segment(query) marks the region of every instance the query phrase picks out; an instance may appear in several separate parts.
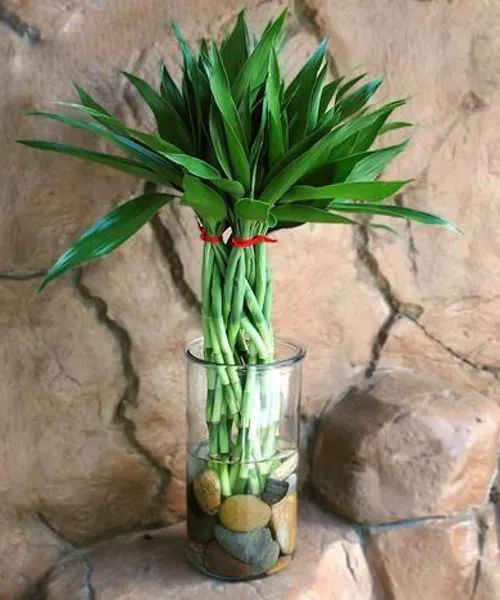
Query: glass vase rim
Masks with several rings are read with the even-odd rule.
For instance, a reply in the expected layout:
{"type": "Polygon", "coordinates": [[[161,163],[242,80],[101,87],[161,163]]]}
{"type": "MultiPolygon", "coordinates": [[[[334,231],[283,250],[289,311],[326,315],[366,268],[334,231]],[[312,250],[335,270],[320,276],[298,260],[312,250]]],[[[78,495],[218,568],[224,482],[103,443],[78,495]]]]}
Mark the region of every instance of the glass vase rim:
{"type": "Polygon", "coordinates": [[[287,337],[283,337],[279,336],[275,337],[276,345],[280,344],[292,350],[291,354],[277,360],[267,363],[263,363],[252,365],[248,364],[244,365],[240,364],[220,363],[204,359],[194,353],[192,349],[203,346],[203,337],[200,336],[189,342],[185,348],[185,356],[189,362],[205,367],[229,367],[242,370],[250,370],[261,371],[285,368],[300,363],[306,355],[306,349],[296,341],[287,337]]]}

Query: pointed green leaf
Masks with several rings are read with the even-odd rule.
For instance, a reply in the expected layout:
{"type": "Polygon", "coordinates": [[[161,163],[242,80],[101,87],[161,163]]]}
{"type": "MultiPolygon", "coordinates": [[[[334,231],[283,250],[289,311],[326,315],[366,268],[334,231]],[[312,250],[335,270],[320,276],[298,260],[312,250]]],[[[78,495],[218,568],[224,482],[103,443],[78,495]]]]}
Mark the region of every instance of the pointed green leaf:
{"type": "Polygon", "coordinates": [[[312,147],[289,163],[268,182],[264,189],[259,195],[260,198],[270,203],[274,203],[281,198],[290,187],[311,171],[325,163],[334,146],[340,145],[347,139],[354,134],[373,123],[379,117],[379,110],[375,112],[363,115],[350,122],[341,125],[334,129],[318,141],[312,147]]]}
{"type": "Polygon", "coordinates": [[[382,126],[379,132],[379,135],[395,130],[406,128],[413,127],[413,123],[401,121],[393,121],[395,122],[386,123],[382,126]]]}
{"type": "Polygon", "coordinates": [[[110,141],[139,160],[147,167],[162,176],[175,186],[179,186],[181,182],[181,178],[178,173],[165,158],[141,144],[123,135],[116,134],[100,124],[75,118],[66,114],[58,113],[51,113],[40,111],[33,111],[31,115],[50,119],[81,129],[89,131],[101,137],[110,141]]]}
{"type": "Polygon", "coordinates": [[[245,189],[249,189],[250,183],[250,167],[246,151],[246,145],[245,134],[242,127],[237,108],[231,94],[228,80],[219,54],[215,45],[213,45],[211,54],[212,62],[212,69],[210,73],[210,88],[222,119],[227,144],[229,152],[229,158],[233,169],[242,183],[245,189]]]}
{"type": "Polygon", "coordinates": [[[76,90],[82,104],[100,113],[105,115],[109,115],[105,108],[98,103],[80,86],[74,82],[74,86],[76,90]]]}
{"type": "Polygon", "coordinates": [[[292,223],[296,222],[303,223],[309,222],[314,223],[321,223],[358,224],[354,221],[348,218],[334,214],[329,211],[304,205],[284,205],[274,207],[271,212],[277,218],[279,222],[283,221],[292,223]]]}
{"type": "Polygon", "coordinates": [[[250,39],[244,11],[241,11],[238,16],[236,24],[229,36],[225,39],[221,48],[221,55],[226,71],[231,82],[235,81],[244,64],[248,58],[250,49],[250,39]]]}
{"type": "Polygon", "coordinates": [[[74,245],[67,249],[51,268],[39,288],[39,292],[51,281],[70,269],[102,257],[106,256],[132,236],[164,206],[173,197],[163,194],[147,194],[128,201],[114,208],[105,216],[89,228],[74,245]]]}
{"type": "Polygon", "coordinates": [[[343,80],[343,78],[339,78],[325,85],[322,89],[320,103],[319,112],[322,116],[328,108],[339,86],[343,80]]]}
{"type": "Polygon", "coordinates": [[[224,133],[222,119],[215,105],[213,103],[210,110],[209,127],[210,137],[217,161],[228,178],[232,178],[232,172],[229,158],[229,154],[224,133]]]}
{"type": "Polygon", "coordinates": [[[285,151],[285,142],[282,123],[281,106],[281,88],[282,80],[276,52],[272,49],[270,55],[268,69],[268,77],[266,83],[266,97],[268,113],[268,134],[269,138],[268,145],[269,162],[272,164],[281,158],[285,151]]]}
{"type": "Polygon", "coordinates": [[[132,74],[124,72],[125,75],[151,109],[156,119],[158,130],[161,136],[183,150],[190,151],[192,146],[189,133],[181,117],[170,102],[155,91],[147,82],[132,74]]]}
{"type": "Polygon", "coordinates": [[[268,27],[258,42],[255,48],[239,73],[233,85],[233,93],[236,103],[239,103],[245,93],[249,93],[253,101],[260,86],[264,83],[267,73],[267,68],[270,54],[272,47],[276,45],[281,34],[286,17],[287,12],[285,9],[268,27]]]}
{"type": "Polygon", "coordinates": [[[190,155],[179,153],[166,153],[165,156],[173,162],[183,167],[191,174],[204,179],[219,179],[221,176],[218,170],[202,160],[190,155]]]}
{"type": "Polygon", "coordinates": [[[161,64],[161,78],[160,91],[162,96],[170,102],[178,114],[184,119],[186,115],[186,109],[182,95],[164,63],[161,64]]]}
{"type": "Polygon", "coordinates": [[[383,80],[383,76],[379,76],[365,84],[336,104],[336,108],[342,120],[359,111],[360,109],[364,107],[380,86],[383,80]]]}
{"type": "Polygon", "coordinates": [[[441,226],[453,232],[461,232],[458,228],[446,220],[442,218],[432,214],[405,207],[374,204],[355,204],[331,202],[328,209],[345,212],[378,215],[401,218],[422,223],[429,225],[436,225],[441,226]]]}
{"type": "Polygon", "coordinates": [[[17,140],[21,144],[38,149],[55,152],[84,159],[89,161],[108,166],[115,169],[152,182],[165,185],[171,183],[168,179],[149,169],[142,164],[123,157],[116,156],[95,152],[76,146],[65,144],[36,140],[17,140]]]}
{"type": "Polygon", "coordinates": [[[394,158],[400,154],[408,146],[408,141],[404,141],[403,143],[373,151],[354,164],[352,169],[347,176],[346,181],[369,181],[374,179],[382,173],[394,158]]]}
{"type": "Polygon", "coordinates": [[[348,198],[374,202],[378,202],[398,192],[409,181],[370,181],[366,182],[360,182],[338,183],[320,187],[308,186],[296,186],[290,189],[281,200],[282,203],[300,202],[306,200],[331,200],[335,198],[348,198]]]}
{"type": "Polygon", "coordinates": [[[337,104],[347,92],[353,87],[362,79],[368,74],[364,73],[358,76],[357,76],[352,79],[347,81],[346,83],[339,87],[336,99],[337,104]]]}
{"type": "Polygon", "coordinates": [[[320,97],[318,97],[315,109],[316,117],[310,119],[310,115],[313,97],[314,93],[319,94],[319,90],[316,85],[318,79],[320,79],[320,86],[324,77],[326,71],[322,68],[325,58],[328,42],[325,38],[321,43],[299,72],[285,92],[285,102],[288,104],[287,111],[290,122],[290,143],[293,145],[296,141],[301,139],[308,130],[308,121],[311,120],[311,126],[315,126],[316,123],[320,97]]]}

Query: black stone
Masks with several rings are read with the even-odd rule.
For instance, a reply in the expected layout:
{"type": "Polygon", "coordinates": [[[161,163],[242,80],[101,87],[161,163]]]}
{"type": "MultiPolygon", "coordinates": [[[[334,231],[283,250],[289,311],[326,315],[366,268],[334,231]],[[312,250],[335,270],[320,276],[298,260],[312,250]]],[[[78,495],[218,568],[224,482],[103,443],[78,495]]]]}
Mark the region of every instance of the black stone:
{"type": "Polygon", "coordinates": [[[271,505],[276,503],[283,499],[287,495],[289,487],[288,481],[282,481],[270,478],[269,478],[266,483],[264,490],[261,497],[263,501],[271,505]]]}

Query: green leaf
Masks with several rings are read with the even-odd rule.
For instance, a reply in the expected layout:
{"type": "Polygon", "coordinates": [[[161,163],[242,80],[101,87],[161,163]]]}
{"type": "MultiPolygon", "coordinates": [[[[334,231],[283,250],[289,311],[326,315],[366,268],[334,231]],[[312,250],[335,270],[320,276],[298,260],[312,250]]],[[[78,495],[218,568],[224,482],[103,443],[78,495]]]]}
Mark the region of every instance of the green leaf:
{"type": "Polygon", "coordinates": [[[228,179],[224,179],[220,178],[211,180],[212,184],[219,189],[235,198],[240,198],[244,195],[245,191],[242,185],[237,181],[232,180],[228,179]]]}
{"type": "Polygon", "coordinates": [[[212,69],[210,73],[210,88],[222,119],[232,169],[236,172],[245,189],[249,189],[250,183],[250,167],[246,151],[246,145],[245,134],[243,130],[236,106],[231,93],[229,82],[217,49],[214,44],[211,49],[212,69]]]}
{"type": "Polygon", "coordinates": [[[353,153],[359,153],[368,150],[372,146],[380,132],[381,129],[393,111],[382,112],[378,118],[373,124],[358,135],[357,135],[353,145],[353,153]]]}
{"type": "Polygon", "coordinates": [[[227,210],[226,205],[222,197],[213,189],[196,178],[190,175],[185,175],[183,182],[184,194],[181,202],[185,205],[192,207],[204,221],[220,222],[227,218],[227,210]]]}
{"type": "Polygon", "coordinates": [[[57,104],[83,112],[88,115],[93,117],[109,130],[123,136],[132,138],[142,143],[155,152],[166,153],[182,153],[181,149],[174,145],[166,141],[157,135],[146,133],[126,126],[115,118],[107,115],[102,115],[95,110],[83,105],[79,104],[63,102],[57,104]]]}
{"type": "Polygon", "coordinates": [[[322,116],[328,108],[333,97],[339,86],[343,80],[343,78],[339,78],[325,85],[322,89],[320,103],[319,112],[322,116]]]}
{"type": "Polygon", "coordinates": [[[184,119],[186,115],[186,109],[182,95],[164,63],[161,64],[161,78],[160,91],[163,98],[169,101],[179,115],[184,119]]]}
{"type": "Polygon", "coordinates": [[[314,130],[319,122],[320,114],[320,106],[322,95],[322,89],[327,70],[327,65],[324,64],[319,73],[312,90],[309,107],[305,131],[306,133],[314,130]]]}
{"type": "Polygon", "coordinates": [[[139,163],[123,157],[116,156],[94,152],[81,147],[65,144],[36,140],[18,140],[19,143],[37,149],[55,152],[80,158],[93,162],[105,165],[115,169],[152,182],[165,185],[170,183],[168,179],[151,170],[139,163]]]}
{"type": "Polygon", "coordinates": [[[235,205],[235,210],[238,217],[245,220],[253,220],[263,222],[267,222],[269,217],[269,204],[258,200],[241,198],[235,205]]]}
{"type": "Polygon", "coordinates": [[[225,39],[221,48],[221,55],[226,71],[231,82],[235,81],[244,64],[248,58],[250,50],[250,39],[244,11],[241,11],[237,18],[236,24],[230,35],[225,39]]]}
{"type": "Polygon", "coordinates": [[[147,194],[128,201],[111,210],[108,214],[91,226],[74,245],[68,248],[50,269],[37,291],[41,291],[48,283],[61,275],[68,270],[93,260],[106,256],[132,236],[164,206],[173,197],[163,194],[147,194]]]}
{"type": "Polygon", "coordinates": [[[378,202],[398,192],[408,181],[371,181],[367,182],[359,182],[337,183],[321,187],[307,186],[295,186],[282,198],[281,202],[285,203],[298,202],[306,200],[331,200],[335,198],[349,198],[374,202],[378,202]]]}
{"type": "Polygon", "coordinates": [[[175,36],[179,44],[183,57],[183,68],[184,74],[182,86],[184,103],[185,103],[191,124],[192,136],[196,143],[196,148],[199,153],[202,149],[202,138],[208,116],[208,109],[210,104],[208,83],[204,71],[201,66],[207,58],[205,54],[200,56],[200,61],[197,60],[190,47],[176,23],[172,23],[172,28],[175,36]]]}
{"type": "Polygon", "coordinates": [[[369,153],[363,158],[355,163],[347,176],[346,181],[369,181],[374,179],[382,173],[394,158],[402,152],[408,146],[408,141],[404,141],[403,143],[373,151],[369,153]]]}
{"type": "Polygon", "coordinates": [[[406,128],[413,127],[413,123],[402,121],[393,121],[395,122],[386,123],[382,126],[379,132],[379,135],[395,130],[406,128]]]}
{"type": "Polygon", "coordinates": [[[204,179],[215,180],[220,178],[221,176],[218,170],[202,160],[190,155],[179,153],[165,153],[165,155],[168,159],[186,169],[191,174],[204,179]]]}
{"type": "Polygon", "coordinates": [[[336,108],[342,120],[359,111],[369,100],[380,86],[383,80],[383,76],[379,76],[365,84],[336,104],[336,108]]]}
{"type": "Polygon", "coordinates": [[[271,212],[277,218],[279,222],[304,223],[308,222],[315,223],[332,223],[357,225],[358,223],[348,218],[334,214],[329,211],[304,205],[285,205],[274,207],[271,212]]]}
{"type": "Polygon", "coordinates": [[[98,103],[80,86],[74,82],[74,86],[82,104],[100,113],[105,115],[109,115],[105,108],[98,103]]]}
{"type": "Polygon", "coordinates": [[[151,109],[155,117],[160,135],[164,138],[180,148],[189,152],[192,148],[190,136],[188,131],[181,117],[170,102],[155,91],[147,82],[132,74],[124,72],[125,75],[151,109]]]}
{"type": "Polygon", "coordinates": [[[358,76],[354,77],[353,79],[349,80],[339,88],[336,99],[337,104],[347,92],[353,87],[362,79],[366,77],[367,73],[363,73],[358,76]]]}
{"type": "Polygon", "coordinates": [[[150,169],[162,176],[174,186],[180,186],[181,178],[177,172],[173,169],[171,164],[165,158],[141,144],[123,135],[116,134],[100,124],[75,118],[66,114],[58,113],[51,113],[40,111],[33,111],[29,115],[42,117],[57,121],[74,127],[88,131],[110,141],[139,160],[150,169]]]}
{"type": "Polygon", "coordinates": [[[264,82],[267,74],[269,58],[269,54],[278,41],[281,34],[287,13],[285,8],[278,16],[268,27],[240,71],[232,87],[235,102],[239,103],[245,93],[249,93],[253,103],[259,88],[264,82]]]}
{"type": "Polygon", "coordinates": [[[215,104],[212,104],[210,111],[209,122],[209,127],[210,137],[217,161],[228,178],[232,178],[232,173],[227,146],[224,133],[222,119],[215,104]]]}
{"type": "Polygon", "coordinates": [[[355,204],[331,202],[329,208],[337,211],[378,215],[401,218],[422,223],[429,225],[436,225],[441,226],[451,231],[461,233],[458,228],[446,220],[438,216],[425,212],[420,211],[410,208],[399,206],[393,206],[374,204],[355,204]]]}
{"type": "Polygon", "coordinates": [[[268,134],[269,138],[268,145],[269,162],[272,164],[281,158],[285,151],[285,143],[281,112],[281,87],[282,81],[276,51],[272,49],[269,60],[268,70],[268,77],[266,83],[266,97],[268,113],[268,134]]]}
{"type": "Polygon", "coordinates": [[[351,136],[369,125],[379,117],[379,110],[375,112],[361,116],[354,120],[345,124],[340,125],[322,138],[304,153],[300,155],[288,164],[269,181],[259,196],[263,200],[273,203],[280,199],[290,187],[311,171],[325,163],[334,146],[339,145],[351,136]]]}
{"type": "MultiPolygon", "coordinates": [[[[324,62],[328,43],[328,39],[324,39],[319,46],[304,65],[285,92],[285,101],[288,107],[287,111],[290,122],[290,142],[292,145],[297,141],[301,139],[307,131],[308,120],[311,108],[312,99],[316,84],[316,80],[320,77],[321,68],[324,62]]],[[[323,69],[323,78],[325,72],[323,69]]]]}
{"type": "Polygon", "coordinates": [[[210,180],[215,186],[235,197],[241,197],[244,193],[244,188],[239,182],[221,178],[219,171],[209,164],[202,160],[192,156],[179,153],[169,153],[164,155],[174,163],[184,168],[191,174],[202,179],[210,180]]]}

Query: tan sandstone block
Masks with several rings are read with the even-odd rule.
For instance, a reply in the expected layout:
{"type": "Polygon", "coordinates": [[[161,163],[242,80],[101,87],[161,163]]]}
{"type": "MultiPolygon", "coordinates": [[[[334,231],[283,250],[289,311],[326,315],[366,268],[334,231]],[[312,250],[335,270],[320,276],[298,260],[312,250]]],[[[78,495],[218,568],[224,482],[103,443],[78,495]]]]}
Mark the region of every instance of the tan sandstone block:
{"type": "Polygon", "coordinates": [[[368,557],[383,588],[385,600],[470,600],[495,600],[500,597],[500,565],[496,540],[494,512],[490,506],[480,514],[470,513],[459,518],[430,520],[372,529],[368,549],[368,557]]]}
{"type": "Polygon", "coordinates": [[[449,514],[482,504],[487,500],[496,469],[497,443],[500,420],[500,411],[494,403],[473,391],[456,388],[448,383],[403,369],[379,371],[367,384],[352,387],[337,404],[333,403],[321,417],[314,446],[312,477],[314,488],[321,499],[331,510],[360,522],[376,524],[419,517],[449,514]]]}

